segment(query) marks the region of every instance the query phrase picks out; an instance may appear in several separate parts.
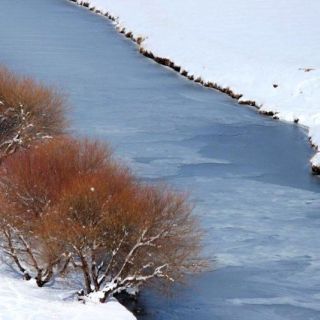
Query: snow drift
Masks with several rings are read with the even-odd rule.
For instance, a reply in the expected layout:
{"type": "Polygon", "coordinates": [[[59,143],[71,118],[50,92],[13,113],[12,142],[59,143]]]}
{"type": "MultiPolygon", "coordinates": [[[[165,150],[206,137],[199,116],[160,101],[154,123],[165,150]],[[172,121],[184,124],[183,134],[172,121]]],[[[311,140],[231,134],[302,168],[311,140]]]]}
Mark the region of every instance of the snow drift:
{"type": "Polygon", "coordinates": [[[77,301],[72,301],[72,296],[75,292],[74,288],[65,288],[65,285],[57,285],[53,287],[38,288],[33,281],[26,281],[16,278],[8,269],[1,267],[0,270],[1,274],[0,289],[0,319],[5,320],[42,319],[46,319],[50,320],[57,319],[75,319],[79,320],[86,319],[93,319],[97,320],[101,319],[128,320],[132,320],[136,319],[127,309],[120,304],[117,300],[113,299],[104,304],[91,302],[83,304],[77,301]]]}

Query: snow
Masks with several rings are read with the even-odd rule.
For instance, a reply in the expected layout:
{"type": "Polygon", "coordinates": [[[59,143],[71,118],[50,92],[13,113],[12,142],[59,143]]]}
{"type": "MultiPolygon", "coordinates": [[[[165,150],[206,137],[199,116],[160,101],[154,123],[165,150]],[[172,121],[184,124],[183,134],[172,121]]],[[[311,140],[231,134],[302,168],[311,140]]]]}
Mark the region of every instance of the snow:
{"type": "Polygon", "coordinates": [[[317,153],[312,157],[310,161],[311,161],[312,165],[316,167],[320,167],[320,154],[319,152],[317,153]]]}
{"type": "MultiPolygon", "coordinates": [[[[255,101],[261,111],[272,111],[280,119],[286,121],[298,121],[302,125],[310,128],[310,137],[316,146],[320,145],[320,33],[320,2],[312,0],[267,0],[263,1],[255,0],[240,1],[236,0],[152,0],[85,0],[93,7],[118,18],[116,22],[117,26],[133,32],[134,36],[143,38],[142,47],[156,56],[168,58],[196,77],[200,76],[206,82],[215,82],[222,88],[230,87],[234,93],[242,94],[241,101],[255,101]]],[[[313,164],[317,164],[319,155],[312,159],[313,164]]]]}
{"type": "Polygon", "coordinates": [[[127,309],[120,304],[117,300],[113,299],[104,304],[94,303],[94,299],[84,304],[74,300],[72,297],[76,289],[72,288],[64,283],[56,284],[52,287],[38,288],[34,282],[21,280],[17,275],[2,265],[0,269],[0,319],[5,320],[46,319],[50,320],[59,319],[71,319],[82,320],[93,319],[97,320],[101,319],[124,320],[134,320],[135,318],[127,309]]]}

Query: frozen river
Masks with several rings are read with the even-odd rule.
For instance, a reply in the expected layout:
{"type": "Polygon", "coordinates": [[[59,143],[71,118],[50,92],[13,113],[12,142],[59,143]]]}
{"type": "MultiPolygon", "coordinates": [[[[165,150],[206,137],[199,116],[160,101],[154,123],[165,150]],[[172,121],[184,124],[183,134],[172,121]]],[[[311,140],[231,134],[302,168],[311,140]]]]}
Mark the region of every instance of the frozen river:
{"type": "Polygon", "coordinates": [[[320,187],[318,178],[309,175],[308,160],[312,153],[305,131],[297,126],[278,122],[261,116],[254,110],[237,104],[227,96],[191,83],[140,55],[133,44],[119,35],[107,20],[75,6],[64,0],[1,0],[0,13],[0,62],[19,72],[30,74],[45,82],[61,87],[68,96],[73,107],[70,112],[73,134],[86,134],[109,141],[115,150],[133,169],[143,179],[166,181],[180,190],[189,191],[195,203],[195,211],[207,232],[204,254],[212,259],[216,270],[191,279],[188,286],[174,289],[174,297],[164,298],[151,292],[145,292],[140,301],[145,307],[145,314],[140,318],[154,320],[285,320],[320,319],[320,187]]]}

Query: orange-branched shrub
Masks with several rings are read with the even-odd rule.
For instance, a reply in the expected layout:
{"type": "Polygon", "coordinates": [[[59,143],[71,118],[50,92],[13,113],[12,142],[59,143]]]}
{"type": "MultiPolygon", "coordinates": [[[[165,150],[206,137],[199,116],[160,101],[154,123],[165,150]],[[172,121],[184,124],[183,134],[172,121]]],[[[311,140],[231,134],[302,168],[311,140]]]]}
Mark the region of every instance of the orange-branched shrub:
{"type": "MultiPolygon", "coordinates": [[[[51,279],[55,269],[64,270],[69,261],[75,270],[80,270],[84,280],[84,292],[87,296],[94,292],[99,292],[101,301],[105,301],[109,296],[150,283],[166,284],[180,281],[186,271],[194,271],[203,264],[199,256],[201,235],[186,197],[162,186],[151,186],[138,181],[127,168],[117,162],[111,157],[108,149],[99,143],[63,138],[39,145],[10,157],[3,163],[0,184],[4,202],[10,205],[10,212],[14,218],[11,223],[17,239],[22,243],[22,249],[28,253],[28,259],[22,259],[36,270],[38,284],[42,285],[51,279]]],[[[12,249],[9,244],[7,251],[12,249]]]]}
{"type": "Polygon", "coordinates": [[[6,208],[0,211],[0,223],[3,233],[6,252],[14,259],[20,271],[26,274],[27,267],[21,267],[23,262],[28,265],[31,270],[25,278],[30,278],[32,273],[36,272],[36,279],[40,287],[52,279],[53,269],[62,265],[60,271],[65,271],[65,264],[70,261],[70,256],[61,244],[48,236],[46,230],[40,228],[45,212],[58,201],[62,191],[67,188],[73,178],[94,173],[98,169],[110,161],[110,151],[106,146],[97,142],[90,142],[86,140],[77,140],[66,137],[52,140],[36,145],[29,149],[16,153],[4,161],[1,167],[0,178],[1,208],[6,208]],[[20,257],[19,263],[16,262],[20,257]]]}
{"type": "Polygon", "coordinates": [[[74,180],[63,193],[57,205],[52,207],[44,221],[50,234],[64,242],[72,254],[74,266],[82,271],[84,278],[84,288],[87,295],[93,292],[101,292],[101,301],[105,301],[111,295],[125,291],[131,288],[137,288],[148,283],[167,284],[182,280],[186,271],[195,271],[203,266],[203,262],[199,257],[201,233],[193,216],[191,208],[185,196],[178,194],[167,188],[156,186],[148,186],[136,181],[132,175],[118,166],[108,166],[101,169],[93,175],[84,176],[74,180]]]}
{"type": "Polygon", "coordinates": [[[28,148],[35,141],[47,139],[64,132],[67,122],[65,116],[66,103],[64,97],[56,90],[45,86],[35,81],[30,78],[18,76],[12,72],[5,68],[0,66],[0,160],[20,148],[28,148]]]}
{"type": "Polygon", "coordinates": [[[0,181],[1,183],[0,188],[10,203],[14,204],[15,210],[21,216],[28,219],[34,216],[39,216],[46,207],[55,202],[60,195],[61,191],[74,177],[92,173],[109,161],[110,155],[110,151],[103,144],[86,140],[77,140],[66,137],[55,139],[46,143],[34,146],[32,149],[17,153],[6,159],[2,165],[0,181]]]}

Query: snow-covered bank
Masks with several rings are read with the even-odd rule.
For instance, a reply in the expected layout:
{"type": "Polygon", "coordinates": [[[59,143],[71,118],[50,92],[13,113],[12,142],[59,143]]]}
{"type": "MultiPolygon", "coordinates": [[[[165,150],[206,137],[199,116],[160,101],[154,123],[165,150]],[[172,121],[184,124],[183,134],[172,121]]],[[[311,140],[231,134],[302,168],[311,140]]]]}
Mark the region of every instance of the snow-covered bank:
{"type": "Polygon", "coordinates": [[[0,320],[45,319],[75,319],[79,320],[84,319],[93,319],[97,320],[101,319],[124,320],[134,320],[135,318],[128,310],[115,300],[111,300],[104,304],[96,303],[91,303],[83,304],[76,301],[72,301],[72,294],[76,291],[71,289],[63,289],[58,286],[50,287],[38,288],[33,281],[25,281],[18,278],[3,268],[0,268],[0,320]]]}
{"type": "MultiPolygon", "coordinates": [[[[261,112],[273,115],[281,120],[297,122],[310,128],[310,136],[314,145],[320,146],[320,58],[319,54],[320,48],[320,2],[311,0],[303,1],[269,0],[265,1],[253,0],[242,1],[232,0],[172,0],[129,0],[77,0],[77,2],[99,11],[103,14],[107,13],[118,18],[115,23],[121,31],[125,28],[127,36],[137,38],[142,51],[147,55],[151,52],[154,57],[158,57],[160,63],[170,65],[183,74],[210,87],[217,87],[239,99],[239,102],[250,102],[258,107],[261,112]]],[[[311,160],[315,171],[319,163],[319,153],[311,160]]]]}

